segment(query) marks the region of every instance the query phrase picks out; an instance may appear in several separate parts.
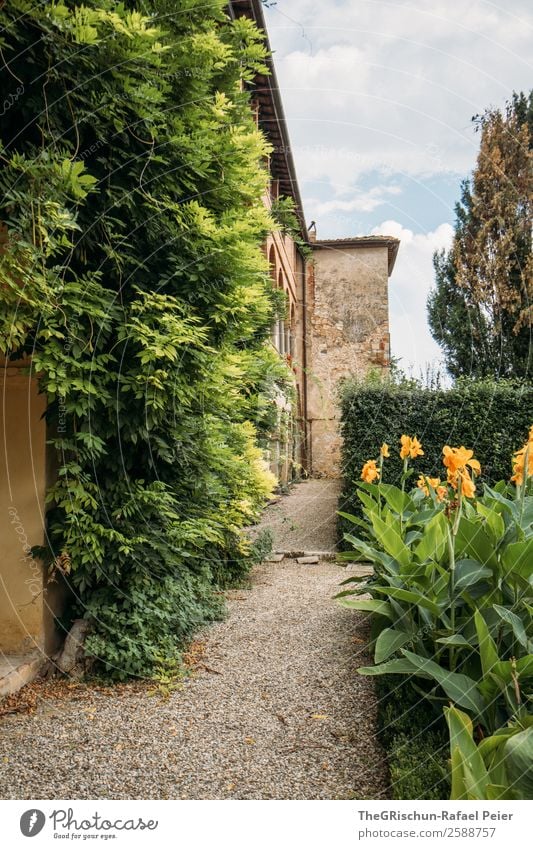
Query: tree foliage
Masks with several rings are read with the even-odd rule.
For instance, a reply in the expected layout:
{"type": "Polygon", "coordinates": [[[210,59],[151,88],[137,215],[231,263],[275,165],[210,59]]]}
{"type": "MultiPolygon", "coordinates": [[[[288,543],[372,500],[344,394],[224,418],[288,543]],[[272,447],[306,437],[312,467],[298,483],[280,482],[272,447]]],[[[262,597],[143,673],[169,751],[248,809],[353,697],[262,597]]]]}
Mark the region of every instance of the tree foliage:
{"type": "Polygon", "coordinates": [[[504,111],[492,108],[474,119],[480,132],[480,150],[472,179],[463,183],[461,199],[456,208],[456,221],[453,245],[449,252],[437,252],[434,258],[436,285],[428,300],[429,323],[433,336],[443,348],[448,369],[453,376],[525,376],[530,369],[532,353],[531,324],[533,313],[533,262],[531,224],[533,213],[533,92],[528,96],[515,94],[504,111]]]}
{"type": "Polygon", "coordinates": [[[273,485],[256,442],[269,425],[265,399],[290,383],[291,374],[267,342],[274,309],[262,240],[273,224],[262,203],[268,177],[261,164],[269,147],[253,121],[245,85],[264,67],[264,38],[247,18],[227,19],[225,0],[160,0],[120,3],[109,0],[37,4],[15,0],[0,7],[3,116],[0,145],[0,347],[9,356],[32,353],[32,367],[48,400],[47,421],[58,464],[57,481],[48,494],[48,556],[53,565],[68,564],[65,577],[77,598],[73,614],[89,616],[93,626],[88,648],[118,675],[149,673],[162,660],[176,658],[180,641],[221,609],[216,587],[243,574],[249,566],[252,548],[240,529],[251,521],[273,485]]]}

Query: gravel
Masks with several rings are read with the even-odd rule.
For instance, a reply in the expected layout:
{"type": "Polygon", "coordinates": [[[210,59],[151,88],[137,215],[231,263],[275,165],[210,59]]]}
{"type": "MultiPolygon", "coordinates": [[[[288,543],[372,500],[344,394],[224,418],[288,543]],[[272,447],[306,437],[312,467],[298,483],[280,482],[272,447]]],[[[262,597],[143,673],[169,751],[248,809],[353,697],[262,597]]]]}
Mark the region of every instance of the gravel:
{"type": "Polygon", "coordinates": [[[337,537],[336,528],[338,505],[341,485],[339,480],[314,479],[293,485],[290,495],[281,498],[266,510],[258,527],[259,529],[268,528],[272,531],[274,538],[274,551],[297,552],[334,551],[337,537]]]}
{"type": "Polygon", "coordinates": [[[83,699],[49,699],[30,715],[11,714],[0,721],[0,790],[4,799],[70,798],[75,799],[339,799],[378,798],[387,795],[387,774],[382,752],[375,738],[375,698],[372,679],[357,675],[357,666],[369,662],[367,621],[363,615],[343,608],[331,599],[347,572],[336,564],[322,560],[313,566],[286,559],[256,567],[248,587],[228,593],[229,618],[203,632],[196,646],[198,658],[195,672],[166,698],[143,687],[86,688],[83,699]]]}

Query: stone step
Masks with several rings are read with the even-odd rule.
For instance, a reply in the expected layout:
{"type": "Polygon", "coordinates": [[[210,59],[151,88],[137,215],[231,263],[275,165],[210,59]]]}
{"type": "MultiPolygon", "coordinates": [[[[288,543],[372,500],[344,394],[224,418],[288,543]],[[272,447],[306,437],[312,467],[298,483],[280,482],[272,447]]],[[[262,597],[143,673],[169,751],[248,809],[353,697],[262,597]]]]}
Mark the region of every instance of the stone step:
{"type": "MultiPolygon", "coordinates": [[[[334,561],[336,557],[336,552],[331,550],[319,551],[293,550],[276,550],[273,555],[276,557],[291,559],[312,558],[316,558],[319,560],[323,560],[334,561]]],[[[277,558],[275,562],[279,562],[277,558]]]]}
{"type": "MultiPolygon", "coordinates": [[[[293,550],[277,550],[265,558],[265,563],[279,563],[286,559],[293,559],[302,564],[306,564],[310,565],[315,564],[322,560],[327,561],[335,561],[336,557],[336,552],[332,551],[315,551],[293,550]]],[[[362,577],[371,577],[374,573],[373,567],[369,564],[362,563],[357,561],[351,562],[347,562],[343,561],[343,566],[350,570],[351,574],[362,577]]]]}
{"type": "Polygon", "coordinates": [[[0,659],[0,698],[16,692],[24,686],[36,678],[42,668],[46,664],[47,659],[43,654],[37,653],[23,655],[2,655],[0,659]]]}

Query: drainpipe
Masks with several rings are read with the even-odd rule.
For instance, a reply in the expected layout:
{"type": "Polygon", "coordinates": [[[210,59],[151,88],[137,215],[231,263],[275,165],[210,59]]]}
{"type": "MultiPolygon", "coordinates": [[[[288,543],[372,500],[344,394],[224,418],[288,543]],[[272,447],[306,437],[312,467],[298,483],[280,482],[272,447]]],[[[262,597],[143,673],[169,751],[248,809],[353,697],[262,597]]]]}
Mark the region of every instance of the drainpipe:
{"type": "Polygon", "coordinates": [[[306,471],[310,473],[312,465],[311,448],[311,442],[309,430],[310,424],[308,417],[308,387],[307,364],[308,360],[307,355],[307,259],[301,254],[303,268],[302,293],[303,333],[302,358],[303,382],[302,386],[303,390],[302,407],[302,411],[304,423],[304,433],[305,459],[307,467],[306,471]]]}

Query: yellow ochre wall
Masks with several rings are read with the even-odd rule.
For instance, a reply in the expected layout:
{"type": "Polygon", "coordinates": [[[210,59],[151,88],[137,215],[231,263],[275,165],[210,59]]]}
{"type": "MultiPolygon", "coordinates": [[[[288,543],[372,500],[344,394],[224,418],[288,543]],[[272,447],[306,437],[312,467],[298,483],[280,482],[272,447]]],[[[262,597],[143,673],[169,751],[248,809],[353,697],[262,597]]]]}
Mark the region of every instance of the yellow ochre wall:
{"type": "Polygon", "coordinates": [[[28,361],[6,362],[0,362],[0,381],[1,403],[0,417],[1,433],[0,464],[0,651],[6,654],[20,654],[38,650],[49,651],[56,641],[52,614],[44,585],[42,565],[30,557],[29,548],[44,543],[44,501],[46,486],[46,425],[42,416],[45,410],[45,397],[38,392],[37,381],[23,372],[28,361]]]}

